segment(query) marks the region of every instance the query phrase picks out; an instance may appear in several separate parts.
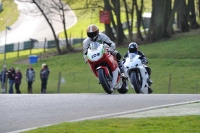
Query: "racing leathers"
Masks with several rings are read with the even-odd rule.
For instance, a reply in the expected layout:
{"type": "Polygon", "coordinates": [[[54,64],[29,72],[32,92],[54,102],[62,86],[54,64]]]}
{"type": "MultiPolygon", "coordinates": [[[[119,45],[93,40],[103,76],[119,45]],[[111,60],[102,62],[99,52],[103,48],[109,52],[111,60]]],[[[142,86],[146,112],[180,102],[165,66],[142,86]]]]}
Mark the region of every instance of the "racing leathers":
{"type": "Polygon", "coordinates": [[[85,60],[85,63],[87,63],[87,57],[86,59],[87,51],[88,47],[89,49],[89,44],[93,42],[97,42],[103,44],[107,44],[109,46],[109,50],[112,55],[117,59],[118,65],[121,73],[124,73],[124,67],[121,61],[120,62],[121,56],[121,54],[116,50],[115,49],[116,47],[114,42],[110,40],[110,38],[106,35],[102,33],[99,33],[97,37],[93,40],[90,39],[92,38],[87,37],[83,42],[83,56],[85,60]]]}

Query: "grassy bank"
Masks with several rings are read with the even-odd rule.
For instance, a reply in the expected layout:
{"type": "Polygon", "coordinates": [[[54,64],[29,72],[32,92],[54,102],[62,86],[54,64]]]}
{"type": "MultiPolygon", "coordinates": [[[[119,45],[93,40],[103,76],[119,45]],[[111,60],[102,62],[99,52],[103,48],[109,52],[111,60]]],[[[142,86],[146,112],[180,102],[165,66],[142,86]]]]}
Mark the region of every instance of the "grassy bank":
{"type": "Polygon", "coordinates": [[[74,122],[70,123],[68,122],[53,126],[36,129],[37,130],[28,131],[25,133],[47,133],[45,132],[52,133],[133,133],[131,132],[138,133],[145,133],[149,132],[158,133],[173,133],[171,132],[178,133],[195,133],[200,132],[199,123],[200,116],[180,116],[178,117],[156,117],[152,118],[128,119],[122,119],[124,118],[118,119],[113,119],[93,120],[89,120],[78,122],[74,122]]]}
{"type": "MultiPolygon", "coordinates": [[[[144,52],[149,61],[148,65],[152,70],[152,75],[153,85],[154,93],[160,94],[172,93],[200,93],[198,80],[200,73],[200,67],[199,65],[200,61],[199,57],[200,57],[199,49],[200,49],[199,41],[200,41],[199,35],[200,35],[199,31],[196,31],[196,33],[192,32],[193,34],[182,35],[182,37],[174,37],[168,40],[169,41],[164,41],[147,45],[139,45],[139,50],[144,52]],[[171,83],[169,86],[170,73],[171,75],[171,83]]],[[[60,93],[105,93],[102,88],[98,83],[98,81],[90,70],[88,64],[84,64],[82,52],[75,53],[64,55],[54,56],[46,58],[32,65],[36,72],[36,79],[33,85],[33,93],[40,93],[40,85],[39,72],[41,68],[42,63],[48,64],[51,71],[50,75],[47,89],[47,93],[57,93],[58,83],[58,76],[61,71],[61,81],[63,81],[60,86],[60,93]]],[[[24,56],[24,57],[9,59],[6,61],[8,67],[12,66],[21,68],[23,75],[24,76],[25,72],[29,63],[28,56],[24,56]],[[26,62],[22,61],[25,60],[26,62]]],[[[23,76],[21,87],[22,93],[27,93],[27,84],[25,78],[23,76]]],[[[116,49],[123,55],[126,51],[128,47],[121,47],[116,49]]],[[[129,93],[136,93],[130,88],[128,94],[129,93]]]]}

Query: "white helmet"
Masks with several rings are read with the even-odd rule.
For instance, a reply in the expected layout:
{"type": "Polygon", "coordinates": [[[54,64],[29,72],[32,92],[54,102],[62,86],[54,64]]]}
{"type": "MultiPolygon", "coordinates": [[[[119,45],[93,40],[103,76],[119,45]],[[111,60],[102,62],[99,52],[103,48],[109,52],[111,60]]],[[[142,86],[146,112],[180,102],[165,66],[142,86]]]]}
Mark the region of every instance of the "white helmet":
{"type": "Polygon", "coordinates": [[[92,41],[94,41],[97,37],[99,33],[99,30],[97,26],[93,24],[88,26],[86,32],[87,30],[87,35],[90,39],[91,38],[92,41]]]}

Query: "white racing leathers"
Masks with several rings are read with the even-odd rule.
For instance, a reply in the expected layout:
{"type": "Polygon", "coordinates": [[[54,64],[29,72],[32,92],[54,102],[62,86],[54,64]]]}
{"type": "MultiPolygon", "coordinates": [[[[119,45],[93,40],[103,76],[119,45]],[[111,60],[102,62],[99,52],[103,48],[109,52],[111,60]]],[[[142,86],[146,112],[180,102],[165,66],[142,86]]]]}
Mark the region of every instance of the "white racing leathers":
{"type": "MultiPolygon", "coordinates": [[[[100,43],[102,44],[106,43],[104,44],[107,44],[110,48],[109,47],[110,51],[114,51],[116,46],[115,47],[115,43],[113,41],[112,42],[108,36],[102,33],[99,33],[96,39],[95,40],[100,43]]],[[[87,58],[86,60],[87,49],[89,48],[89,44],[92,42],[91,38],[87,37],[83,42],[83,56],[85,60],[86,63],[87,58]]]]}

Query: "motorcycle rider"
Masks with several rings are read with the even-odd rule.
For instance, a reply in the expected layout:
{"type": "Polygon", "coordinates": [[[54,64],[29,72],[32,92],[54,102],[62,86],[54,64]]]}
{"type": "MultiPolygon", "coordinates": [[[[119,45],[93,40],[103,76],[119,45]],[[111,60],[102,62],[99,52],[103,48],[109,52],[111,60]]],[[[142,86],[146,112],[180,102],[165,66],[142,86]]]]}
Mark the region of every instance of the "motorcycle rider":
{"type": "Polygon", "coordinates": [[[87,63],[87,57],[86,59],[87,51],[88,47],[89,49],[89,44],[92,42],[97,42],[105,44],[107,44],[109,47],[108,51],[117,59],[118,64],[121,74],[125,72],[124,69],[123,63],[120,61],[121,57],[121,54],[116,50],[115,49],[116,47],[114,42],[110,40],[110,38],[106,35],[102,33],[99,33],[99,30],[97,26],[93,24],[91,25],[89,25],[86,30],[87,34],[88,37],[83,41],[83,56],[85,60],[85,63],[87,63]]]}
{"type": "Polygon", "coordinates": [[[152,93],[153,91],[151,87],[152,82],[153,83],[150,78],[151,73],[151,69],[147,66],[146,66],[148,63],[148,61],[143,52],[142,52],[138,50],[138,46],[136,42],[131,42],[128,47],[128,50],[125,54],[123,60],[123,62],[125,62],[125,58],[127,58],[129,53],[134,53],[140,55],[140,58],[139,59],[141,60],[145,67],[149,75],[149,81],[148,79],[149,88],[148,89],[149,93],[152,93]]]}

